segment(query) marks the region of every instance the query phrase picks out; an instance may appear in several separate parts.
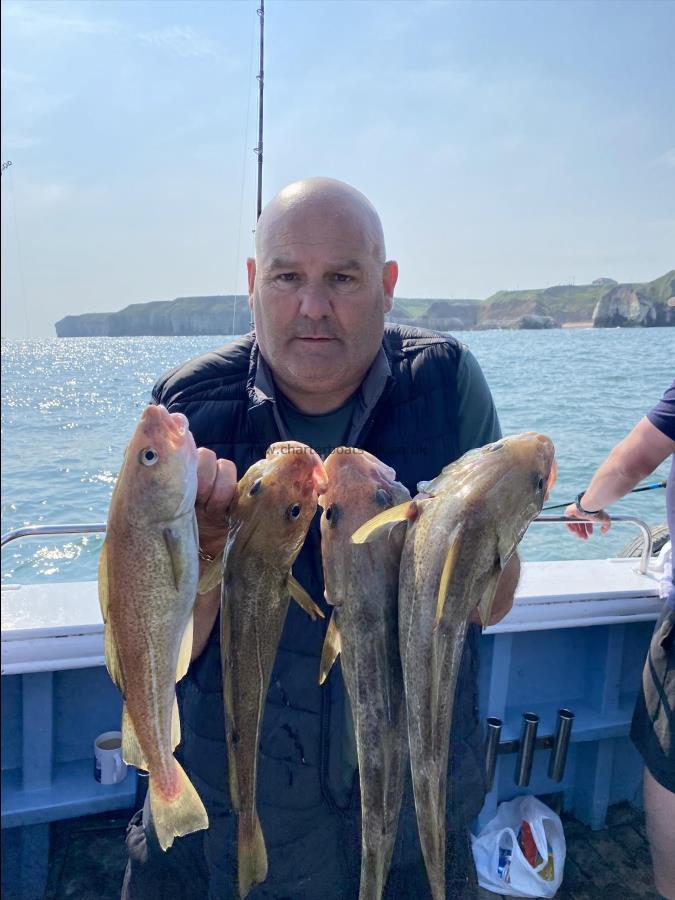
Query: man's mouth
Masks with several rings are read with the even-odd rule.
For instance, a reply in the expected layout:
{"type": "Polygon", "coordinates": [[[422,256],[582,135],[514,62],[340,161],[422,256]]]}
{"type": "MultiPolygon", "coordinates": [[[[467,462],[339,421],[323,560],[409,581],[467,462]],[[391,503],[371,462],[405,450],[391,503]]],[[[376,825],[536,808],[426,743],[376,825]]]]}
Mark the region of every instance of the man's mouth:
{"type": "Polygon", "coordinates": [[[318,342],[328,342],[336,339],[325,336],[298,336],[297,340],[298,339],[303,341],[318,342]]]}

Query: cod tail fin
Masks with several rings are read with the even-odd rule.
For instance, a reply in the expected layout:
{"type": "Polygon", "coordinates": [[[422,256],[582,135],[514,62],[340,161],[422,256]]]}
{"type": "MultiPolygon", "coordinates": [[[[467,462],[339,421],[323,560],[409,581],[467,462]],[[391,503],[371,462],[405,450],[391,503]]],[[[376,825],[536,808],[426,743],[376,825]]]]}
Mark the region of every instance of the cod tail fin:
{"type": "Polygon", "coordinates": [[[263,834],[257,814],[253,809],[240,814],[238,824],[238,883],[239,897],[244,899],[252,887],[265,881],[267,877],[268,865],[266,848],[263,834]]]}
{"type": "Polygon", "coordinates": [[[165,851],[173,844],[175,838],[206,828],[209,824],[206,810],[197,792],[178,762],[174,761],[175,767],[173,781],[170,792],[165,790],[157,777],[150,773],[149,786],[150,804],[154,828],[161,848],[165,851]]]}

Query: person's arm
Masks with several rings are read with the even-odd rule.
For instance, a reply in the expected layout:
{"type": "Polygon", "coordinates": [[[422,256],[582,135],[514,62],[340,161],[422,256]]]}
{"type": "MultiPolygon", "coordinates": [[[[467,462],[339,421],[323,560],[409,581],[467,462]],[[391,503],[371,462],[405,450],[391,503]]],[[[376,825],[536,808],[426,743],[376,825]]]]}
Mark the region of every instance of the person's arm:
{"type": "MultiPolygon", "coordinates": [[[[579,511],[574,503],[565,509],[565,516],[580,519],[589,518],[598,523],[603,534],[609,530],[611,522],[605,508],[620,499],[640,481],[652,473],[675,449],[675,442],[651,423],[645,416],[622,441],[616,445],[595,473],[581,499],[581,504],[585,510],[593,511],[593,515],[586,516],[579,511]]],[[[582,539],[587,539],[593,530],[593,524],[567,524],[568,529],[582,539]]]]}
{"type": "MultiPolygon", "coordinates": [[[[221,553],[224,547],[227,533],[226,516],[235,491],[237,482],[235,466],[230,460],[217,460],[215,453],[205,448],[198,448],[198,484],[195,508],[199,532],[199,546],[204,553],[216,557],[221,553]]],[[[197,658],[204,650],[219,610],[221,590],[221,584],[204,594],[197,595],[193,611],[193,644],[191,661],[197,658]]],[[[200,576],[210,563],[200,562],[200,576]]]]}

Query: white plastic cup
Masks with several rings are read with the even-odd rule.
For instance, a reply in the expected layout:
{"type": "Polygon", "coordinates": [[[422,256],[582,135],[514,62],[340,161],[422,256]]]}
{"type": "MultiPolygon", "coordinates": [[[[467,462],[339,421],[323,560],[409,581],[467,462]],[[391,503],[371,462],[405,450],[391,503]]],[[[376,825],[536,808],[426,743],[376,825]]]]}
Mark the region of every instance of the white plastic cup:
{"type": "Polygon", "coordinates": [[[94,746],[95,761],[94,776],[97,781],[103,784],[115,784],[121,782],[127,775],[127,765],[123,762],[121,746],[121,731],[110,731],[101,734],[95,739],[94,746]]]}

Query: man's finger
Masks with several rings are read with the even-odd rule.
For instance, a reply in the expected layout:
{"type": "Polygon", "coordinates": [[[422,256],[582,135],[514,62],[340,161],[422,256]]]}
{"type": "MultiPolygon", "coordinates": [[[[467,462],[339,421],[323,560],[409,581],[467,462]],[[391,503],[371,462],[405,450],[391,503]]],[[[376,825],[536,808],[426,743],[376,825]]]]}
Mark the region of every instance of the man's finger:
{"type": "Polygon", "coordinates": [[[208,513],[220,513],[230,505],[237,485],[236,467],[232,461],[224,459],[218,459],[216,473],[210,494],[204,501],[204,507],[208,513]]]}
{"type": "Polygon", "coordinates": [[[587,540],[589,533],[592,533],[592,526],[588,526],[582,523],[568,523],[566,525],[567,529],[573,534],[582,539],[587,540]]]}
{"type": "Polygon", "coordinates": [[[205,503],[213,490],[218,470],[216,454],[212,450],[201,447],[197,451],[198,456],[197,471],[197,489],[196,502],[199,506],[205,503]]]}

